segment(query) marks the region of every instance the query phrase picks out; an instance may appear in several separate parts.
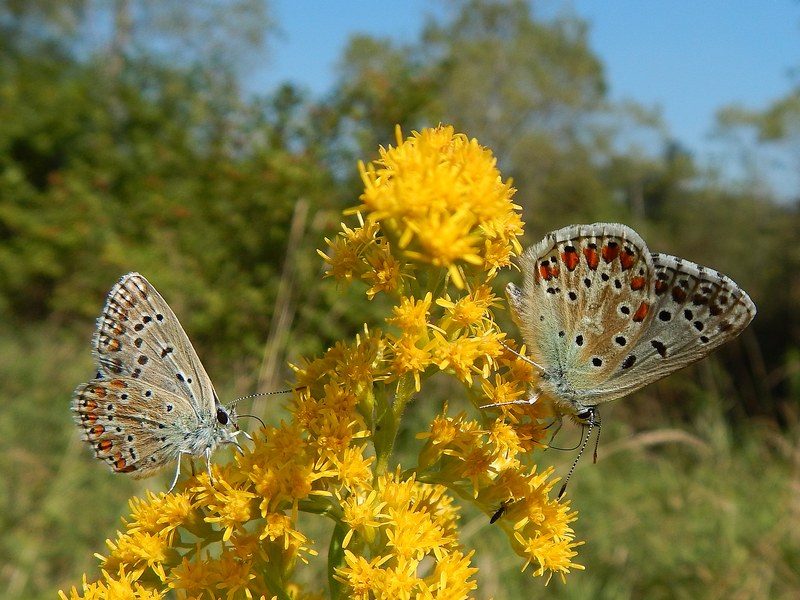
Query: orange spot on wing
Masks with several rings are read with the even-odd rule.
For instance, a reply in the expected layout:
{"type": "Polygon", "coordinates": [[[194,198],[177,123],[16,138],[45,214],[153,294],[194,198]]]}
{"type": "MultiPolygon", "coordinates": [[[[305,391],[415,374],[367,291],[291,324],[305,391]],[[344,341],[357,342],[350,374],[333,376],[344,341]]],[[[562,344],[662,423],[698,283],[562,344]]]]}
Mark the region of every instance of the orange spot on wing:
{"type": "Polygon", "coordinates": [[[599,263],[599,255],[596,248],[590,248],[586,247],[583,251],[585,257],[588,265],[591,270],[596,270],[599,263]]]}
{"type": "Polygon", "coordinates": [[[632,290],[637,291],[645,288],[647,281],[645,277],[641,276],[634,276],[631,280],[630,286],[632,290]]]}
{"type": "Polygon", "coordinates": [[[637,309],[633,316],[633,322],[642,322],[647,315],[649,311],[649,307],[646,302],[642,302],[637,309]]]}
{"type": "Polygon", "coordinates": [[[620,261],[622,266],[622,270],[624,271],[632,268],[635,263],[635,257],[632,251],[626,248],[620,255],[620,261]]]}
{"type": "Polygon", "coordinates": [[[109,451],[113,447],[113,443],[109,440],[101,440],[97,445],[97,449],[100,451],[105,452],[109,451]]]}
{"type": "Polygon", "coordinates": [[[607,243],[602,249],[602,256],[606,263],[609,263],[616,259],[619,254],[619,248],[616,244],[612,245],[607,243]]]}
{"type": "Polygon", "coordinates": [[[668,284],[665,281],[661,280],[657,280],[655,284],[655,290],[656,294],[660,295],[666,292],[668,288],[668,284]]]}
{"type": "Polygon", "coordinates": [[[579,262],[579,256],[577,252],[573,246],[569,248],[565,249],[565,251],[561,253],[561,259],[567,268],[571,273],[576,268],[579,262]]]}
{"type": "Polygon", "coordinates": [[[134,471],[138,468],[134,465],[128,465],[126,459],[122,457],[123,456],[119,453],[113,456],[113,465],[114,469],[118,472],[126,473],[134,471]]]}
{"type": "Polygon", "coordinates": [[[539,267],[539,273],[540,277],[548,281],[551,277],[549,266],[544,265],[540,264],[539,267]]]}
{"type": "Polygon", "coordinates": [[[542,278],[547,281],[559,275],[560,271],[559,267],[556,265],[551,265],[549,261],[545,261],[539,264],[539,273],[542,278]]]}

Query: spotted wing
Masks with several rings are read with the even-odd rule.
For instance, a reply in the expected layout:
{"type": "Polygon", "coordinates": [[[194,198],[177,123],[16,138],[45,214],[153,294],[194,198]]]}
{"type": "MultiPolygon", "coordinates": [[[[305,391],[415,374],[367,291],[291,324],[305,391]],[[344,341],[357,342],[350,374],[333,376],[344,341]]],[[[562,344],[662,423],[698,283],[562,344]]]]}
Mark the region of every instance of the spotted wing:
{"type": "Polygon", "coordinates": [[[103,378],[129,378],[187,399],[199,420],[214,415],[216,394],[211,381],[177,317],[156,289],[139,273],[130,273],[123,276],[112,289],[99,319],[93,342],[94,354],[98,363],[98,375],[103,378]]]}
{"type": "Polygon", "coordinates": [[[659,326],[652,327],[632,351],[637,352],[638,371],[646,375],[648,379],[655,380],[701,359],[718,347],[738,336],[749,324],[755,316],[756,308],[749,296],[731,279],[719,272],[673,256],[654,253],[656,302],[653,308],[653,322],[659,326]]]}
{"type": "Polygon", "coordinates": [[[510,284],[508,291],[509,301],[532,359],[544,368],[544,390],[571,403],[573,398],[588,406],[614,398],[606,383],[618,373],[627,370],[628,350],[648,326],[654,294],[653,261],[644,241],[631,229],[621,224],[597,223],[589,225],[575,225],[552,232],[522,255],[520,264],[525,275],[523,291],[510,284]]]}
{"type": "Polygon", "coordinates": [[[184,397],[128,377],[108,377],[94,380],[79,386],[75,391],[72,403],[75,420],[82,430],[82,438],[91,445],[98,459],[105,461],[114,472],[129,473],[136,478],[148,477],[163,467],[179,459],[186,432],[197,428],[197,422],[188,400],[184,397]]]}

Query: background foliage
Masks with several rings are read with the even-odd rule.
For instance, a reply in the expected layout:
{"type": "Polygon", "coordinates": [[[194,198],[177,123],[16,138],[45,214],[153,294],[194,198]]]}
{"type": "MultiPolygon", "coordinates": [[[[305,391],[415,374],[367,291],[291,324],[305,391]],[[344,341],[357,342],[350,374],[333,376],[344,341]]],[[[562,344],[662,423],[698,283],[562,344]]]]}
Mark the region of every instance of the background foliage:
{"type": "MultiPolygon", "coordinates": [[[[369,323],[375,307],[322,279],[316,248],[339,227],[341,209],[357,204],[359,185],[355,160],[373,158],[379,144],[392,143],[394,124],[410,129],[447,122],[493,149],[504,175],[514,178],[531,243],[546,231],[574,222],[621,220],[638,229],[652,247],[719,268],[747,289],[760,309],[757,319],[740,340],[709,359],[606,410],[600,465],[582,465],[571,486],[586,571],[546,590],[553,597],[687,597],[790,598],[800,591],[800,446],[797,441],[800,379],[800,254],[797,250],[800,200],[778,202],[762,185],[757,166],[760,149],[796,146],[800,120],[800,88],[793,89],[763,112],[720,106],[719,130],[727,135],[753,134],[751,180],[734,184],[700,168],[654,116],[636,105],[613,105],[606,96],[603,66],[588,44],[585,23],[572,17],[541,21],[521,1],[453,1],[448,17],[428,23],[415,42],[402,46],[364,35],[353,38],[342,58],[336,86],[326,99],[310,98],[288,83],[265,97],[246,98],[239,89],[243,50],[268,42],[273,26],[265,0],[193,3],[122,0],[111,3],[2,0],[0,12],[0,386],[7,411],[0,424],[0,595],[7,598],[43,598],[74,582],[116,527],[129,495],[161,484],[110,476],[81,445],[67,409],[71,391],[92,372],[88,343],[106,292],[121,274],[134,269],[145,273],[174,307],[225,398],[284,386],[286,361],[314,354],[369,323]],[[107,43],[93,46],[81,34],[89,20],[105,15],[113,25],[107,43]],[[647,152],[630,141],[644,135],[659,141],[661,152],[647,152]]],[[[465,540],[496,550],[477,554],[482,597],[517,597],[533,585],[482,515],[464,514],[465,540]]],[[[275,399],[253,409],[278,420],[275,399]]],[[[569,463],[572,453],[553,453],[547,460],[569,463]]]]}

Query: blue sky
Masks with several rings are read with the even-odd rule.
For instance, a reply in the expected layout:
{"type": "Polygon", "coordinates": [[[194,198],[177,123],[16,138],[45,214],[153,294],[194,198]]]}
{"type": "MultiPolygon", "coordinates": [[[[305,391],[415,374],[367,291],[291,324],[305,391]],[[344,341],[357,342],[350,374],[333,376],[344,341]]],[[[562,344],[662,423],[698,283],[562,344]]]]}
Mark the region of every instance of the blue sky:
{"type": "MultiPolygon", "coordinates": [[[[723,105],[738,103],[751,108],[763,108],[792,88],[789,70],[800,65],[800,3],[796,0],[671,0],[665,3],[642,0],[546,0],[533,3],[550,11],[566,6],[590,24],[590,44],[605,65],[611,100],[630,99],[649,107],[659,107],[671,134],[702,160],[715,150],[709,136],[713,128],[715,111],[723,105]]],[[[376,3],[363,0],[310,1],[306,0],[272,0],[272,6],[282,35],[272,40],[269,60],[251,80],[251,90],[262,93],[287,79],[315,93],[324,93],[334,81],[334,68],[351,34],[362,33],[404,41],[415,41],[427,13],[443,10],[440,2],[420,0],[376,3]]],[[[796,175],[791,186],[797,186],[796,175]]]]}

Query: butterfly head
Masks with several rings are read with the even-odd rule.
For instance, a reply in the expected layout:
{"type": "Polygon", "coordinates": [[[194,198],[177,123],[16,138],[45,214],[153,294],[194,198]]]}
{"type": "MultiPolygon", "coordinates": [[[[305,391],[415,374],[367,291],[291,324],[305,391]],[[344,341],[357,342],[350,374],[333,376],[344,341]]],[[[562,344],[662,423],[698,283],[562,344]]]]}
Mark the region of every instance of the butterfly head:
{"type": "Polygon", "coordinates": [[[221,404],[217,398],[215,398],[215,426],[220,435],[221,441],[228,441],[228,437],[232,438],[235,433],[240,431],[238,424],[238,417],[234,406],[228,407],[221,404]]]}

